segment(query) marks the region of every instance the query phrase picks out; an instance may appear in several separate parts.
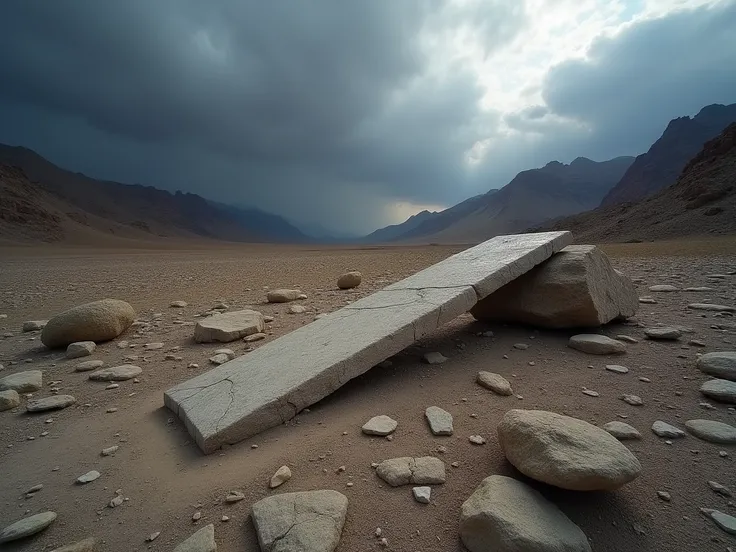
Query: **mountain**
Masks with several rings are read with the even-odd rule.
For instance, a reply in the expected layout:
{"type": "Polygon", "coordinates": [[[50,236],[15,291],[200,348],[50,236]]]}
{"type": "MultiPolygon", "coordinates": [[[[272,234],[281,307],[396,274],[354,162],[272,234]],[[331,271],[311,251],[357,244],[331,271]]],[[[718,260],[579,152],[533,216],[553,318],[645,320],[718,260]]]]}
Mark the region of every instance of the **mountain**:
{"type": "Polygon", "coordinates": [[[492,190],[486,194],[473,197],[431,217],[396,237],[393,241],[472,243],[482,241],[496,235],[515,233],[547,220],[592,209],[599,204],[602,198],[621,177],[633,161],[633,157],[619,157],[605,162],[596,162],[580,156],[568,165],[555,161],[548,163],[545,167],[521,172],[507,185],[499,190],[492,190]]]}
{"type": "Polygon", "coordinates": [[[671,121],[660,138],[653,144],[647,153],[639,155],[621,179],[604,198],[600,205],[604,207],[638,200],[675,183],[688,161],[700,151],[706,142],[716,137],[731,123],[736,121],[736,104],[726,105],[715,104],[704,107],[695,117],[681,117],[671,121]]]}
{"type": "Polygon", "coordinates": [[[306,237],[297,229],[280,217],[252,209],[246,210],[217,204],[195,194],[178,192],[172,193],[149,186],[134,185],[98,180],[60,168],[28,148],[0,145],[0,163],[19,168],[30,183],[34,184],[37,190],[44,192],[44,200],[50,196],[63,203],[65,209],[75,211],[80,222],[89,216],[141,231],[148,239],[161,237],[188,238],[205,238],[217,240],[259,242],[298,242],[305,241],[306,237]]]}
{"type": "Polygon", "coordinates": [[[732,123],[714,139],[707,142],[703,147],[686,165],[674,184],[638,202],[602,207],[590,212],[559,220],[539,230],[571,230],[578,243],[591,243],[659,240],[708,235],[736,234],[736,123],[732,123]]]}
{"type": "Polygon", "coordinates": [[[364,237],[359,241],[370,243],[380,243],[392,241],[398,238],[439,214],[440,212],[424,210],[412,216],[402,223],[388,226],[375,231],[364,237]]]}

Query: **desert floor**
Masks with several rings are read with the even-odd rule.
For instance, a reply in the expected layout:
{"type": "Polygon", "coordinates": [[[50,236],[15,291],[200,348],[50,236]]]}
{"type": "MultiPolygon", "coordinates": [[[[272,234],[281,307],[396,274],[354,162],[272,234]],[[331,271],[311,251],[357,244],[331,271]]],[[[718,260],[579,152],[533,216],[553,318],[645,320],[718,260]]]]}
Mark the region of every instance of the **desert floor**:
{"type": "Polygon", "coordinates": [[[180,249],[99,251],[53,247],[0,249],[0,326],[0,376],[35,368],[44,371],[44,389],[34,395],[49,396],[51,385],[77,398],[77,404],[61,411],[30,416],[22,407],[0,414],[0,528],[30,514],[53,509],[59,517],[50,528],[35,537],[6,546],[6,550],[48,550],[95,535],[104,551],[169,550],[204,524],[214,523],[218,550],[257,552],[257,540],[249,515],[251,503],[271,493],[330,488],[344,493],[350,501],[339,552],[382,550],[373,532],[380,526],[391,551],[461,551],[457,525],[460,506],[484,477],[497,473],[523,478],[504,460],[497,443],[496,424],[510,408],[546,409],[600,424],[623,419],[640,430],[643,440],[625,442],[642,462],[643,475],[616,493],[575,493],[533,483],[583,529],[596,552],[684,551],[725,552],[736,547],[736,537],[724,533],[698,511],[704,506],[736,515],[733,499],[715,494],[706,483],[711,479],[736,490],[736,448],[706,443],[691,436],[667,444],[649,430],[658,418],[683,428],[686,419],[707,418],[736,424],[736,412],[718,404],[704,409],[698,388],[707,378],[695,368],[696,353],[736,349],[736,319],[688,310],[686,304],[703,300],[736,305],[736,276],[708,278],[736,270],[736,239],[607,246],[615,266],[637,281],[639,294],[655,296],[657,304],[642,304],[636,319],[600,329],[606,335],[626,334],[638,339],[621,358],[590,356],[565,347],[571,332],[536,331],[532,328],[482,325],[465,315],[393,358],[390,368],[374,368],[286,424],[209,456],[202,455],[178,420],[162,406],[165,389],[213,367],[207,361],[213,350],[226,346],[244,355],[247,343],[199,345],[191,340],[196,316],[223,300],[233,309],[252,307],[275,317],[266,340],[253,344],[256,348],[314,319],[315,313],[331,311],[457,252],[459,247],[320,249],[255,246],[180,249]],[[23,321],[47,318],[68,307],[107,296],[130,301],[151,331],[131,329],[115,341],[100,344],[92,357],[66,361],[63,350],[46,350],[35,333],[21,333],[23,321]],[[431,505],[415,503],[409,487],[390,488],[375,475],[370,463],[394,457],[436,455],[447,463],[448,482],[433,488],[431,505]],[[144,371],[138,384],[128,381],[111,390],[73,369],[81,360],[100,359],[110,366],[133,354],[144,371]],[[264,287],[297,287],[307,294],[307,314],[286,314],[288,305],[266,305],[264,287]],[[474,383],[479,369],[505,374],[520,397],[498,397],[474,383]],[[455,436],[433,437],[422,414],[432,404],[454,414],[455,436]],[[388,414],[400,423],[392,441],[361,434],[360,425],[377,414],[388,414]],[[679,343],[645,341],[644,328],[662,324],[689,327],[679,343]],[[349,292],[335,289],[336,277],[349,269],[363,272],[363,285],[349,292]],[[655,284],[713,287],[713,293],[650,293],[647,288],[655,284]],[[268,490],[268,479],[282,463],[290,466],[293,478],[277,490],[268,490]],[[420,358],[427,351],[440,351],[450,359],[441,365],[424,365],[420,358]],[[93,468],[103,475],[88,485],[75,485],[75,479],[93,468]],[[642,396],[645,406],[633,407],[618,398],[625,392],[642,396]],[[231,506],[223,501],[228,490],[241,490],[247,498],[231,506]],[[631,369],[625,376],[604,370],[605,364],[622,364],[631,369]],[[119,488],[128,501],[115,509],[107,506],[119,488]],[[484,436],[488,443],[478,447],[467,440],[472,433],[484,436]],[[103,457],[99,451],[114,444],[120,447],[115,456],[103,457]],[[29,499],[24,491],[40,482],[45,487],[29,499]],[[144,343],[164,342],[162,350],[145,351],[144,343]],[[168,307],[174,299],[190,303],[184,310],[168,307]],[[600,392],[598,399],[582,394],[583,386],[600,392]],[[671,492],[671,503],[658,498],[657,491],[671,492]],[[688,346],[690,339],[703,340],[705,347],[688,346]],[[160,530],[160,537],[148,544],[145,537],[160,530]],[[164,360],[173,349],[182,361],[164,360]],[[525,351],[512,347],[521,341],[531,346],[525,351]],[[495,338],[477,336],[492,329],[495,338]]]}

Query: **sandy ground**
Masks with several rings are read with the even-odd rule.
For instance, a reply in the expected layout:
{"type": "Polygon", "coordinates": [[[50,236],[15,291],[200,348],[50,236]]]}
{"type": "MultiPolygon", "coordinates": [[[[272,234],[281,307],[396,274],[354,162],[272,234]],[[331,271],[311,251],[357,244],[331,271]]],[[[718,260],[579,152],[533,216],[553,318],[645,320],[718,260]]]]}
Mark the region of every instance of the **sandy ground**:
{"type": "MultiPolygon", "coordinates": [[[[194,317],[223,300],[233,309],[251,306],[275,317],[265,343],[312,320],[316,312],[329,312],[458,251],[450,247],[309,250],[267,247],[233,247],[187,251],[100,251],[47,249],[3,249],[0,282],[0,333],[13,333],[0,341],[1,376],[27,369],[44,370],[44,389],[34,395],[49,396],[51,383],[77,398],[77,404],[59,412],[31,415],[20,408],[0,414],[0,527],[38,511],[53,510],[60,516],[50,528],[33,538],[6,546],[6,550],[48,550],[91,536],[99,537],[102,551],[169,550],[204,524],[214,523],[219,551],[258,551],[249,505],[270,493],[329,488],[345,493],[350,503],[339,552],[382,550],[373,532],[380,526],[391,551],[461,551],[458,526],[459,507],[484,477],[497,473],[523,478],[504,460],[497,443],[496,424],[510,408],[539,408],[568,414],[599,424],[622,418],[639,429],[644,439],[627,443],[643,465],[643,475],[619,491],[608,493],[572,493],[533,483],[583,529],[596,552],[680,551],[726,552],[736,541],[700,514],[699,507],[711,507],[736,515],[733,502],[710,491],[708,479],[736,489],[736,448],[710,444],[689,436],[668,445],[649,431],[658,418],[682,427],[686,420],[703,417],[736,424],[736,414],[720,404],[706,411],[697,388],[707,379],[693,367],[697,352],[735,349],[736,319],[686,310],[686,304],[707,299],[736,305],[736,276],[713,280],[706,275],[736,270],[736,244],[729,240],[709,243],[610,246],[615,265],[635,279],[641,295],[656,295],[657,305],[643,305],[635,321],[602,328],[606,335],[626,334],[641,340],[615,359],[585,355],[565,347],[570,332],[537,331],[522,327],[481,325],[466,315],[395,357],[391,368],[375,368],[288,423],[210,456],[201,455],[181,424],[163,406],[163,390],[211,368],[207,359],[220,345],[197,345],[192,340],[194,317]],[[103,297],[126,299],[153,328],[146,334],[130,330],[115,341],[99,345],[93,357],[114,366],[133,354],[144,371],[139,383],[123,382],[113,391],[72,370],[80,360],[65,360],[63,352],[43,349],[37,335],[20,332],[22,321],[47,318],[64,308],[103,297]],[[409,486],[391,489],[375,475],[370,463],[393,457],[435,455],[447,462],[448,481],[433,488],[431,505],[416,504],[409,486]],[[263,287],[297,287],[307,294],[307,314],[286,315],[287,306],[266,305],[263,287]],[[496,396],[474,384],[479,369],[503,373],[523,398],[496,396]],[[437,405],[454,414],[455,436],[432,437],[423,416],[426,406],[437,405]],[[388,414],[400,422],[393,441],[361,435],[360,425],[376,414],[388,414]],[[677,343],[644,341],[643,326],[678,324],[693,329],[677,343]],[[365,283],[355,291],[337,291],[335,278],[346,270],[361,270],[365,283]],[[648,293],[648,285],[713,286],[714,293],[648,293]],[[267,488],[268,479],[282,463],[290,466],[294,478],[274,492],[267,488]],[[440,351],[450,360],[435,367],[420,363],[423,352],[440,351]],[[95,468],[103,476],[86,486],[75,485],[76,477],[95,468]],[[230,506],[223,501],[230,489],[244,491],[247,499],[230,506]],[[633,407],[618,399],[623,392],[642,396],[645,406],[633,407]],[[106,507],[118,488],[129,501],[114,509],[106,507]],[[603,370],[610,362],[630,367],[630,374],[620,375],[603,370]],[[483,434],[488,444],[478,447],[467,441],[470,434],[483,434]],[[99,451],[114,444],[121,446],[114,456],[102,457],[99,451]],[[23,491],[39,483],[45,487],[29,499],[23,491]],[[144,343],[165,342],[162,350],[144,351],[144,343]],[[583,386],[600,392],[598,399],[581,394],[583,386]],[[189,302],[186,309],[168,308],[175,299],[189,302]],[[658,499],[657,490],[670,492],[670,504],[658,499]],[[689,339],[703,340],[706,348],[688,347],[689,339]],[[163,360],[174,347],[181,361],[163,360]],[[150,544],[144,538],[159,530],[161,536],[150,544]],[[531,346],[523,352],[512,347],[521,341],[531,346]],[[477,336],[491,328],[496,338],[477,336]],[[120,340],[130,341],[130,348],[118,348],[120,340]]],[[[227,345],[240,355],[247,345],[236,341],[227,345]]]]}

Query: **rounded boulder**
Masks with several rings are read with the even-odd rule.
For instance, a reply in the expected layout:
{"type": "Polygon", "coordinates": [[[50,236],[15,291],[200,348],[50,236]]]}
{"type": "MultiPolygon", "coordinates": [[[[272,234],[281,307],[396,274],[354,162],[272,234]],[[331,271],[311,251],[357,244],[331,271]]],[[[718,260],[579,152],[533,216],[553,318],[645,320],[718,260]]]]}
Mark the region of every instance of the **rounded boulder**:
{"type": "Polygon", "coordinates": [[[351,289],[359,286],[362,280],[362,273],[355,271],[351,271],[340,276],[337,281],[337,285],[339,289],[351,289]]]}
{"type": "Polygon", "coordinates": [[[51,318],[43,329],[41,335],[41,342],[49,348],[62,347],[75,342],[89,341],[98,342],[107,341],[115,338],[125,331],[133,322],[135,318],[135,312],[132,306],[125,301],[113,299],[105,299],[74,307],[51,318]]]}

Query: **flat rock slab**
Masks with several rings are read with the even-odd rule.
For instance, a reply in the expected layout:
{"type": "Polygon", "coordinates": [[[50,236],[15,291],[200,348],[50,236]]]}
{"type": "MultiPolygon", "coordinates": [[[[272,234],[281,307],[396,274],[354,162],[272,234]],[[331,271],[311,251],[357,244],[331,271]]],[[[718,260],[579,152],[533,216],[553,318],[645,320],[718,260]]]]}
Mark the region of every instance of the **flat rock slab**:
{"type": "Polygon", "coordinates": [[[733,404],[736,404],[736,381],[732,381],[723,379],[714,379],[706,382],[701,386],[700,391],[706,396],[721,402],[733,404]]]}
{"type": "Polygon", "coordinates": [[[722,352],[713,352],[702,355],[697,362],[697,366],[702,372],[721,379],[728,380],[736,382],[736,351],[726,351],[722,352]]]}
{"type": "Polygon", "coordinates": [[[395,458],[383,461],[376,467],[376,474],[387,483],[392,486],[398,486],[410,484],[422,485],[439,484],[444,483],[446,479],[444,462],[435,457],[428,456],[416,458],[406,457],[395,458]]]}
{"type": "Polygon", "coordinates": [[[651,428],[653,432],[657,436],[665,438],[681,438],[686,436],[684,431],[672,425],[662,421],[658,420],[653,423],[651,428]]]}
{"type": "Polygon", "coordinates": [[[650,328],[645,330],[645,334],[648,339],[655,340],[678,340],[682,336],[682,332],[678,328],[663,327],[661,328],[650,328]]]}
{"type": "Polygon", "coordinates": [[[100,369],[90,374],[88,379],[95,381],[123,381],[131,379],[141,374],[143,370],[139,367],[134,365],[127,364],[118,366],[100,369]]]}
{"type": "Polygon", "coordinates": [[[732,535],[736,535],[736,517],[724,513],[717,510],[705,508],[701,508],[700,511],[709,518],[720,528],[727,533],[732,535]]]}
{"type": "Polygon", "coordinates": [[[726,423],[711,420],[699,419],[686,421],[685,425],[686,429],[695,436],[703,440],[714,443],[729,444],[736,444],[736,428],[726,423]]]}
{"type": "Polygon", "coordinates": [[[40,412],[65,408],[75,403],[76,399],[70,395],[56,395],[27,402],[26,408],[28,412],[40,412]]]}
{"type": "Polygon", "coordinates": [[[42,372],[39,370],[30,370],[9,375],[1,379],[0,380],[0,391],[9,390],[14,390],[19,393],[30,393],[40,390],[42,386],[42,372]]]}
{"type": "Polygon", "coordinates": [[[618,421],[613,421],[602,425],[603,429],[619,440],[637,440],[641,439],[641,435],[639,431],[631,425],[618,421]]]}
{"type": "Polygon", "coordinates": [[[75,366],[75,372],[84,372],[91,371],[95,370],[104,366],[104,361],[100,360],[87,360],[89,361],[84,361],[75,366]]]}
{"type": "Polygon", "coordinates": [[[4,543],[31,536],[47,528],[58,516],[55,512],[49,511],[30,516],[22,519],[6,527],[0,531],[0,543],[4,543]]]}
{"type": "Polygon", "coordinates": [[[622,354],[626,352],[626,347],[622,342],[615,340],[603,335],[595,334],[580,334],[572,336],[569,340],[568,346],[574,349],[590,354],[602,355],[613,354],[622,354]]]}
{"type": "Polygon", "coordinates": [[[478,301],[545,260],[571,242],[572,236],[568,231],[496,237],[462,252],[264,345],[245,356],[235,359],[168,390],[164,395],[165,404],[182,420],[200,448],[207,454],[226,444],[234,443],[291,419],[300,411],[325,397],[346,383],[467,311],[478,301]]]}
{"type": "Polygon", "coordinates": [[[398,422],[386,415],[380,415],[372,418],[362,426],[362,432],[368,435],[386,436],[394,432],[398,424],[398,422]]]}
{"type": "Polygon", "coordinates": [[[477,383],[499,395],[504,396],[509,396],[513,394],[513,391],[511,385],[506,378],[496,373],[485,371],[479,371],[476,379],[477,383]]]}
{"type": "Polygon", "coordinates": [[[425,411],[425,416],[429,424],[431,432],[437,436],[448,436],[453,434],[453,418],[451,414],[440,407],[434,406],[430,406],[425,411]]]}
{"type": "Polygon", "coordinates": [[[230,342],[254,334],[262,332],[265,326],[264,317],[260,312],[246,309],[246,310],[235,311],[208,317],[198,322],[195,327],[194,340],[199,343],[220,342],[230,342]]]}
{"type": "Polygon", "coordinates": [[[736,312],[736,308],[735,307],[716,304],[704,303],[691,303],[687,307],[694,310],[700,310],[720,312],[736,312]]]}

